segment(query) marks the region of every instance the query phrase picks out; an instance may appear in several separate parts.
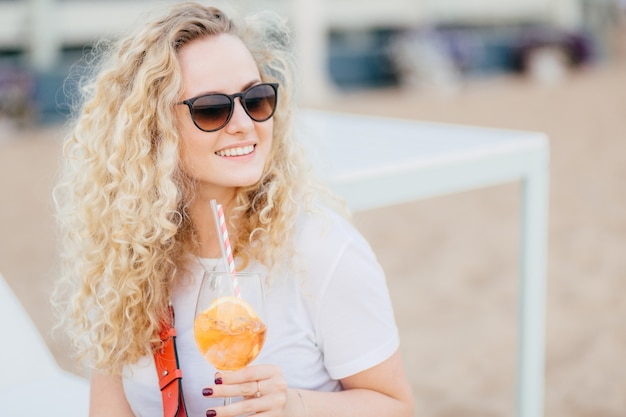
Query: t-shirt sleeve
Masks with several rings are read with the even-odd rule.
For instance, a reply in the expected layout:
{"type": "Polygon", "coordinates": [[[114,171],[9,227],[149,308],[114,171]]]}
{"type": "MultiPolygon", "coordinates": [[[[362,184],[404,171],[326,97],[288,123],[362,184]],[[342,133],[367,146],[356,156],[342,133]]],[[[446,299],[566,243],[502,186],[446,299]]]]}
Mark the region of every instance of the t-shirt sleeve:
{"type": "Polygon", "coordinates": [[[370,368],[386,360],[399,348],[399,336],[384,273],[368,243],[354,230],[349,230],[349,237],[338,250],[319,300],[317,321],[316,325],[319,344],[324,356],[324,363],[331,377],[335,379],[345,378],[370,368]]]}

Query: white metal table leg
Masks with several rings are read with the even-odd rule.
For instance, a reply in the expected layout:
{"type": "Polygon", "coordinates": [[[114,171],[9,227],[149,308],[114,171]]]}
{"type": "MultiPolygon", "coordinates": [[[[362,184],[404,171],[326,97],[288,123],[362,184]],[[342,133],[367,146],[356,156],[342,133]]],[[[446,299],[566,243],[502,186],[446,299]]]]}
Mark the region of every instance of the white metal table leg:
{"type": "Polygon", "coordinates": [[[535,165],[529,171],[528,177],[524,179],[522,191],[523,208],[522,217],[521,266],[519,300],[519,354],[517,396],[517,417],[542,417],[544,413],[545,312],[546,267],[548,204],[548,157],[547,153],[538,157],[535,165]]]}

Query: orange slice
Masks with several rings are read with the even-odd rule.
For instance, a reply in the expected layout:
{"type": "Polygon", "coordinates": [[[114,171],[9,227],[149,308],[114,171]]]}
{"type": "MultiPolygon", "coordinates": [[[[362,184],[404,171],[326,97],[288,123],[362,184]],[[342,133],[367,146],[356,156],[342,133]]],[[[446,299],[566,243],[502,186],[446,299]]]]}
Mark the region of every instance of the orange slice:
{"type": "Polygon", "coordinates": [[[198,315],[194,323],[194,333],[197,344],[203,356],[219,370],[232,370],[239,369],[245,366],[257,356],[264,342],[265,336],[265,327],[251,306],[245,301],[236,297],[227,296],[219,298],[212,302],[208,309],[198,315]]]}
{"type": "Polygon", "coordinates": [[[224,321],[231,322],[237,318],[242,317],[246,317],[254,320],[258,320],[258,317],[252,306],[243,299],[233,296],[224,296],[216,299],[212,302],[207,310],[203,313],[210,317],[224,321]]]}

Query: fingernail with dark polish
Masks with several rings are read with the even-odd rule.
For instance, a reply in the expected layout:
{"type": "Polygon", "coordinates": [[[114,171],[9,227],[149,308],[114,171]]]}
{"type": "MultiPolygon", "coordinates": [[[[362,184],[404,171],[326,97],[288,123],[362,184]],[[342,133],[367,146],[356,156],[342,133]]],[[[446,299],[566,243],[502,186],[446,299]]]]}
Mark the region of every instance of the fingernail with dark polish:
{"type": "Polygon", "coordinates": [[[217,414],[215,410],[214,410],[211,409],[206,411],[206,417],[215,417],[217,414]]]}
{"type": "Polygon", "coordinates": [[[202,395],[205,396],[211,396],[213,394],[213,390],[210,388],[204,388],[202,391],[202,395]]]}
{"type": "Polygon", "coordinates": [[[214,380],[215,384],[222,384],[222,379],[221,375],[223,375],[219,371],[214,374],[214,380]]]}

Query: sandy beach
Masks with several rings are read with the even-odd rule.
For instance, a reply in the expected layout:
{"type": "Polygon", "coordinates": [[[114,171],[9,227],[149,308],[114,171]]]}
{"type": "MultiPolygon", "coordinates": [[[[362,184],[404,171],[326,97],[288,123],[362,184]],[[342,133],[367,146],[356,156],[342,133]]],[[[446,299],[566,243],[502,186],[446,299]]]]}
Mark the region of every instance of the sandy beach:
{"type": "MultiPolygon", "coordinates": [[[[626,187],[626,65],[617,64],[581,69],[555,85],[540,85],[520,77],[504,77],[463,84],[457,93],[447,94],[386,90],[348,93],[316,106],[323,109],[449,123],[546,132],[550,139],[551,165],[547,307],[545,416],[550,417],[616,417],[626,415],[626,187]]],[[[513,183],[354,214],[354,222],[370,242],[387,274],[401,336],[402,348],[416,400],[416,416],[447,417],[514,416],[517,341],[518,245],[520,234],[520,185],[513,183]]],[[[57,269],[51,190],[58,167],[62,130],[58,125],[24,131],[0,129],[0,270],[35,321],[62,367],[76,372],[62,340],[51,335],[52,319],[48,300],[57,269]]]]}

